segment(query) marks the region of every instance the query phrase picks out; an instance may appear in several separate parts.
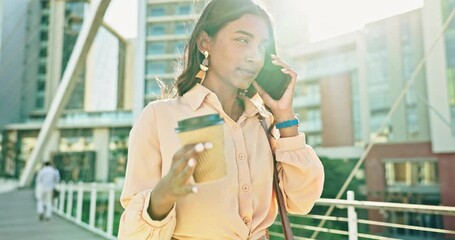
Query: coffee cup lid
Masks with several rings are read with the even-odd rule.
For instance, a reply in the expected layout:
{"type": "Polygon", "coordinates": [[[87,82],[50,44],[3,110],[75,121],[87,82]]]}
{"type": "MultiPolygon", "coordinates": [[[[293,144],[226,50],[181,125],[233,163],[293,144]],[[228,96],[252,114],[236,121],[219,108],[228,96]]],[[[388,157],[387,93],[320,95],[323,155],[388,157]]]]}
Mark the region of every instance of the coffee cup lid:
{"type": "Polygon", "coordinates": [[[220,124],[224,123],[224,121],[220,116],[219,114],[209,114],[211,115],[206,115],[192,118],[184,119],[185,120],[178,121],[178,127],[175,129],[177,133],[178,132],[189,131],[197,129],[206,127],[220,124]]]}

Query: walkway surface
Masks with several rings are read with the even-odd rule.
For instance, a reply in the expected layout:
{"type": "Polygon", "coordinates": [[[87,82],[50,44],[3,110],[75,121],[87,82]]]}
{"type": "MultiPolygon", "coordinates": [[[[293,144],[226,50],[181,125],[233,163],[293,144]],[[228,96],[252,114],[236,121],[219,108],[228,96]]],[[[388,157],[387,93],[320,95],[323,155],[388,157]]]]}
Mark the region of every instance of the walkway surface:
{"type": "Polygon", "coordinates": [[[30,240],[91,240],[106,239],[81,227],[69,221],[54,214],[50,221],[39,221],[36,212],[36,204],[32,190],[29,189],[25,190],[18,190],[0,194],[0,239],[11,240],[19,239],[30,240]]]}

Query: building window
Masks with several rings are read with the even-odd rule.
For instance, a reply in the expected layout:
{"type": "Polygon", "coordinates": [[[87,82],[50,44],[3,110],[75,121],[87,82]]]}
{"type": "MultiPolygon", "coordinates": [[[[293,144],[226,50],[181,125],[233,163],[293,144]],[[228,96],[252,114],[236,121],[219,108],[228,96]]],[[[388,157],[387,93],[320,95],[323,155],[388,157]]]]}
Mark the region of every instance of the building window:
{"type": "Polygon", "coordinates": [[[66,130],[61,130],[60,134],[59,147],[59,152],[75,152],[90,151],[95,149],[93,138],[93,133],[91,129],[64,129],[66,130]]]}
{"type": "Polygon", "coordinates": [[[49,7],[49,2],[51,1],[47,0],[42,0],[41,3],[41,8],[44,9],[48,9],[49,7]]]}
{"type": "Polygon", "coordinates": [[[40,66],[39,64],[38,73],[41,74],[46,74],[46,65],[42,64],[40,66]]]}
{"type": "Polygon", "coordinates": [[[109,149],[109,174],[108,179],[111,183],[117,179],[115,178],[123,178],[125,174],[127,160],[128,138],[129,133],[130,129],[128,128],[114,128],[110,130],[109,149]]]}
{"type": "Polygon", "coordinates": [[[165,53],[165,49],[166,43],[164,42],[152,42],[147,44],[147,55],[152,55],[163,54],[165,53]]]}
{"type": "Polygon", "coordinates": [[[409,110],[408,108],[407,121],[407,126],[408,134],[410,134],[412,136],[418,133],[419,131],[419,120],[417,110],[416,108],[410,108],[409,110]]]}
{"type": "Polygon", "coordinates": [[[183,41],[177,41],[175,44],[174,53],[181,54],[185,53],[184,52],[185,46],[185,42],[183,41]]]}
{"type": "Polygon", "coordinates": [[[49,16],[45,15],[44,14],[41,18],[41,23],[46,26],[49,24],[49,16]]]}
{"type": "Polygon", "coordinates": [[[60,174],[62,181],[69,182],[91,182],[95,181],[96,165],[96,152],[92,151],[83,151],[79,152],[59,152],[52,154],[52,160],[55,166],[58,170],[60,174]]]}
{"type": "Polygon", "coordinates": [[[47,52],[48,54],[47,49],[48,48],[41,48],[39,54],[39,56],[43,58],[47,57],[47,52]]]}
{"type": "Polygon", "coordinates": [[[385,161],[386,179],[387,186],[394,186],[398,185],[407,186],[432,185],[438,184],[438,176],[437,161],[433,160],[391,160],[391,161],[385,161]]]}
{"type": "Polygon", "coordinates": [[[160,89],[159,85],[158,85],[156,80],[154,79],[149,79],[145,81],[145,94],[148,95],[154,95],[158,96],[161,90],[160,89]]]}
{"type": "Polygon", "coordinates": [[[40,96],[38,97],[37,98],[35,104],[35,108],[38,109],[44,109],[44,97],[40,96]]]}
{"type": "Polygon", "coordinates": [[[45,90],[45,82],[43,81],[38,81],[37,86],[37,91],[41,92],[45,90]]]}
{"type": "Polygon", "coordinates": [[[165,35],[165,26],[161,24],[158,25],[154,24],[156,25],[149,25],[148,28],[147,34],[148,36],[155,35],[153,36],[165,35]]]}
{"type": "Polygon", "coordinates": [[[163,7],[157,7],[153,6],[155,7],[149,7],[148,10],[148,16],[154,17],[165,16],[166,14],[165,8],[163,7]]]}
{"type": "Polygon", "coordinates": [[[147,68],[146,73],[149,74],[161,74],[166,73],[166,62],[160,61],[150,61],[148,62],[147,63],[147,68]]]}
{"type": "Polygon", "coordinates": [[[188,33],[186,31],[186,27],[184,23],[177,23],[175,27],[175,29],[174,33],[180,35],[180,34],[184,34],[188,33]]]}
{"type": "Polygon", "coordinates": [[[183,6],[179,6],[177,12],[178,15],[188,15],[190,14],[192,10],[190,5],[181,5],[183,6]]]}
{"type": "Polygon", "coordinates": [[[40,40],[43,41],[47,41],[48,39],[48,32],[41,32],[40,35],[40,40]]]}

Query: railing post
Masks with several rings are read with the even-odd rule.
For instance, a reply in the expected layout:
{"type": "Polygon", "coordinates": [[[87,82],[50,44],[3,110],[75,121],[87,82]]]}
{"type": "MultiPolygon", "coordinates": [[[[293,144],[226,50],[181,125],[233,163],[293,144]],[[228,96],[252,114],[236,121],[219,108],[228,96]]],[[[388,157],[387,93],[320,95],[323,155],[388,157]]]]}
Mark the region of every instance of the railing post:
{"type": "Polygon", "coordinates": [[[107,233],[110,235],[114,234],[113,233],[114,217],[115,199],[115,184],[111,183],[110,185],[109,183],[109,191],[108,206],[108,210],[107,229],[107,233]]]}
{"type": "MultiPolygon", "coordinates": [[[[348,218],[348,224],[349,236],[349,240],[356,240],[358,239],[357,234],[358,236],[357,225],[357,215],[355,211],[355,207],[351,206],[349,206],[347,210],[348,218]]],[[[347,194],[347,200],[352,201],[354,200],[354,192],[352,191],[348,191],[347,194]]]]}
{"type": "Polygon", "coordinates": [[[67,183],[63,182],[60,184],[60,188],[59,203],[59,209],[58,209],[60,214],[63,215],[64,213],[64,206],[66,191],[66,184],[67,183]]]}
{"type": "Polygon", "coordinates": [[[93,228],[95,228],[95,220],[96,208],[97,192],[96,187],[96,183],[92,183],[91,187],[90,204],[89,221],[89,226],[93,228]]]}
{"type": "Polygon", "coordinates": [[[74,187],[73,182],[69,182],[68,189],[68,197],[67,202],[66,215],[69,217],[71,217],[73,201],[73,197],[74,187]]]}
{"type": "Polygon", "coordinates": [[[78,185],[77,206],[76,217],[76,221],[80,223],[82,220],[82,216],[83,198],[83,187],[84,187],[82,182],[79,182],[78,185]]]}

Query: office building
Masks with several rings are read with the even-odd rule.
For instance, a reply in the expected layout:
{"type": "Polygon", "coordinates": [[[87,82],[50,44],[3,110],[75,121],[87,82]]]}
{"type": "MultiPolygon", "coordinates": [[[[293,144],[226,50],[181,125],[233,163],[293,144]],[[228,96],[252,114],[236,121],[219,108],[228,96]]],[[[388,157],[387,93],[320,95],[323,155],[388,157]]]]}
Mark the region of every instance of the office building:
{"type": "MultiPolygon", "coordinates": [[[[100,28],[83,67],[77,75],[77,82],[69,101],[48,141],[45,145],[40,161],[52,160],[60,171],[63,181],[112,181],[123,178],[126,164],[127,141],[132,122],[132,90],[134,74],[133,41],[124,39],[107,24],[103,24],[100,28]]],[[[0,166],[2,177],[19,178],[35,144],[42,123],[67,65],[85,17],[90,9],[90,3],[86,1],[44,1],[28,1],[26,18],[28,23],[25,28],[27,35],[38,36],[27,42],[23,55],[27,61],[24,67],[13,72],[23,77],[22,82],[33,86],[27,94],[27,105],[20,101],[15,101],[15,105],[9,105],[25,112],[22,117],[15,121],[8,121],[9,124],[2,126],[2,159],[0,166]]]]}
{"type": "Polygon", "coordinates": [[[139,22],[137,54],[137,72],[134,92],[136,93],[134,110],[136,116],[148,102],[155,100],[161,96],[161,90],[157,82],[157,78],[166,84],[171,85],[180,72],[178,67],[181,60],[188,37],[194,27],[195,21],[206,1],[180,0],[139,0],[139,22]]]}
{"type": "MultiPolygon", "coordinates": [[[[454,1],[426,1],[423,8],[368,24],[363,30],[313,44],[299,47],[291,56],[300,75],[296,89],[295,108],[303,120],[301,128],[306,134],[309,145],[316,146],[317,155],[340,159],[342,155],[355,156],[356,146],[363,148],[374,139],[375,144],[365,160],[366,193],[369,200],[452,206],[455,202],[455,198],[450,185],[455,168],[454,133],[451,102],[453,82],[451,60],[453,54],[449,54],[455,43],[452,32],[453,24],[449,26],[422,68],[418,67],[425,54],[430,48],[442,27],[444,21],[455,6],[454,1]],[[389,121],[384,121],[396,100],[409,81],[413,83],[390,117],[389,121]]],[[[386,215],[373,210],[369,214],[369,219],[431,227],[454,229],[453,218],[449,217],[442,218],[434,215],[394,213],[386,215]]],[[[406,236],[420,233],[398,230],[391,232],[382,227],[371,227],[372,232],[390,234],[394,236],[406,236]]]]}

